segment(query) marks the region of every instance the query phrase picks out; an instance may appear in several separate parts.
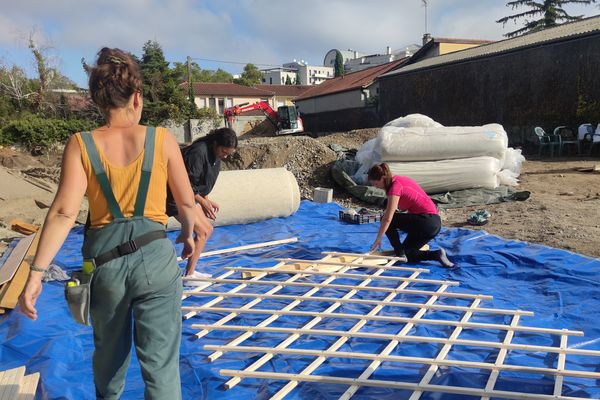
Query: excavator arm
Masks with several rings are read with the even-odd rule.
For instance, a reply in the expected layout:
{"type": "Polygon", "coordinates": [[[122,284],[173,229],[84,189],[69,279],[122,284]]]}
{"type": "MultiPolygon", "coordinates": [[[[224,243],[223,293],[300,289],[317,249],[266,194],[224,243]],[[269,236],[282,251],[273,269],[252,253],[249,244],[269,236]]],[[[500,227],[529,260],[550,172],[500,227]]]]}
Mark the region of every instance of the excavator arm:
{"type": "Polygon", "coordinates": [[[268,103],[264,101],[260,101],[252,104],[244,103],[228,108],[224,110],[224,116],[225,122],[227,126],[231,126],[232,119],[236,116],[249,111],[259,110],[263,112],[266,116],[269,121],[278,129],[278,114],[268,103]]]}

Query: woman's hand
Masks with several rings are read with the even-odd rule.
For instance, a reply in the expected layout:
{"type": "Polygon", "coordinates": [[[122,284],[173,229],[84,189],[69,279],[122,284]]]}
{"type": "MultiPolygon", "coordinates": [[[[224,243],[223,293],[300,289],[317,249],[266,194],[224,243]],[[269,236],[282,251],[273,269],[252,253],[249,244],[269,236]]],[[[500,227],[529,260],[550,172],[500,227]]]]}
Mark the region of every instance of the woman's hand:
{"type": "Polygon", "coordinates": [[[203,210],[203,211],[207,218],[214,220],[216,219],[216,212],[217,210],[218,212],[218,206],[217,204],[217,209],[214,208],[213,204],[216,204],[205,198],[201,198],[203,199],[199,203],[203,210]]]}
{"type": "Polygon", "coordinates": [[[35,304],[42,290],[42,282],[41,282],[43,273],[39,272],[30,272],[28,280],[24,289],[19,298],[19,303],[21,312],[29,318],[33,320],[37,320],[37,311],[35,308],[35,304]]]}
{"type": "Polygon", "coordinates": [[[371,253],[381,248],[381,240],[382,239],[378,238],[373,243],[369,251],[369,253],[371,253]]]}
{"type": "MultiPolygon", "coordinates": [[[[183,249],[181,254],[181,258],[184,259],[188,259],[193,254],[195,245],[194,241],[192,237],[193,236],[187,236],[187,237],[180,234],[176,239],[176,243],[182,243],[183,245],[183,249]]],[[[186,274],[187,276],[187,272],[186,270],[186,274]]]]}
{"type": "Polygon", "coordinates": [[[218,204],[215,202],[211,200],[207,199],[211,205],[212,209],[215,214],[219,212],[220,208],[218,204]]]}

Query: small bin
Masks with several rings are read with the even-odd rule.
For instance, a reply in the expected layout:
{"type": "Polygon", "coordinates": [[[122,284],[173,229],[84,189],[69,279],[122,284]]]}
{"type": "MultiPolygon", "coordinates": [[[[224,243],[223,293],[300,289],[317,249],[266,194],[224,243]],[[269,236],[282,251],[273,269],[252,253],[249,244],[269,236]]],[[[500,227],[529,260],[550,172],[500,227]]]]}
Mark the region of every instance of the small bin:
{"type": "Polygon", "coordinates": [[[318,187],[314,189],[313,201],[317,203],[327,203],[332,202],[333,193],[333,189],[318,187]]]}
{"type": "Polygon", "coordinates": [[[354,224],[364,224],[376,222],[381,221],[383,213],[381,212],[360,212],[355,214],[351,214],[343,210],[339,210],[339,219],[346,222],[354,224]]]}

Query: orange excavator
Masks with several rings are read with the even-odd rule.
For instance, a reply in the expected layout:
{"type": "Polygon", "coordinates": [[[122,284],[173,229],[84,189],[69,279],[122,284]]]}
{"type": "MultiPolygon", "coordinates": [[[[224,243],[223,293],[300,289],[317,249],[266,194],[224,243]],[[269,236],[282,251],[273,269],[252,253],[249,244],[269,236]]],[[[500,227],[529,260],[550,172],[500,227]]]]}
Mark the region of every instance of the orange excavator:
{"type": "Polygon", "coordinates": [[[304,131],[303,123],[294,106],[279,106],[276,112],[266,101],[260,101],[252,104],[244,103],[225,109],[223,114],[226,126],[231,127],[233,118],[238,115],[255,110],[259,110],[263,112],[267,118],[274,126],[276,130],[276,135],[283,135],[295,133],[300,133],[304,131]]]}

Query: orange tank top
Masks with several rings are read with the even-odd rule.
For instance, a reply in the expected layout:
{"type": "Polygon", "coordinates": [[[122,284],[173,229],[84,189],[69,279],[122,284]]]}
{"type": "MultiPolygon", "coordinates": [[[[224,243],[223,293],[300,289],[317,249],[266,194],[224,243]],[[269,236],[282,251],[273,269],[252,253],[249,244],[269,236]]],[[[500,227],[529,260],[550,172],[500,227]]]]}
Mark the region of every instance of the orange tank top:
{"type": "MultiPolygon", "coordinates": [[[[136,197],[141,175],[144,153],[143,149],[136,159],[128,165],[123,167],[115,166],[110,164],[99,147],[97,146],[100,159],[105,170],[113,192],[121,211],[125,217],[133,216],[136,197]]],[[[165,128],[156,128],[154,152],[154,158],[147,197],[144,210],[144,216],[159,223],[166,224],[168,219],[166,212],[167,170],[167,162],[164,155],[164,146],[165,128]]],[[[86,192],[89,204],[91,227],[98,227],[108,224],[113,218],[99,183],[97,180],[80,133],[76,133],[76,137],[80,145],[82,156],[82,161],[88,184],[86,192]]]]}

